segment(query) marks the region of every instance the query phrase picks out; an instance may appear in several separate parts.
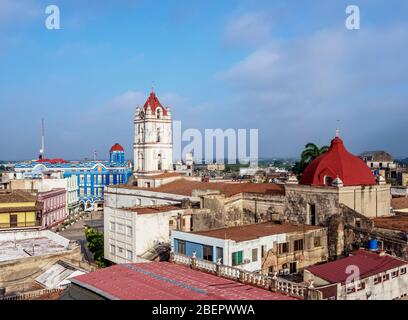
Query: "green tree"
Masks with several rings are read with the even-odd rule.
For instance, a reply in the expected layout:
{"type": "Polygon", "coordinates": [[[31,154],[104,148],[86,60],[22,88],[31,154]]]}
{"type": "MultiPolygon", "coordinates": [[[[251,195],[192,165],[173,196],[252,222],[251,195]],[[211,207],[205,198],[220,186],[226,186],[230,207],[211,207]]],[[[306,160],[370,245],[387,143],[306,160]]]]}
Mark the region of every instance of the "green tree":
{"type": "Polygon", "coordinates": [[[95,260],[99,267],[105,267],[107,264],[105,259],[104,258],[104,237],[103,233],[95,230],[91,228],[86,228],[85,230],[85,234],[87,242],[87,246],[89,250],[93,253],[94,260],[95,260]]]}
{"type": "Polygon", "coordinates": [[[318,147],[316,144],[310,142],[305,145],[305,149],[303,150],[301,154],[301,161],[296,163],[293,169],[297,174],[303,173],[303,172],[309,163],[329,150],[329,147],[327,146],[318,147]]]}

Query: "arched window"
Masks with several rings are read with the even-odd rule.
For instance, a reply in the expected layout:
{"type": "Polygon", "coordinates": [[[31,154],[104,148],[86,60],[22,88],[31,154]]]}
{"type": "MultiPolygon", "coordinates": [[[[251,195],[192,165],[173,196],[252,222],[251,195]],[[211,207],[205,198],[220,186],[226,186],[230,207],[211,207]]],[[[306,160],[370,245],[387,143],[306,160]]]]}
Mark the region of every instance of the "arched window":
{"type": "Polygon", "coordinates": [[[160,128],[157,128],[157,140],[156,138],[157,142],[159,142],[161,141],[161,133],[160,128]]]}
{"type": "Polygon", "coordinates": [[[160,172],[162,169],[162,155],[160,154],[158,154],[158,158],[157,167],[160,172]]]}
{"type": "Polygon", "coordinates": [[[161,108],[157,108],[156,111],[156,117],[157,119],[161,119],[161,108]]]}
{"type": "Polygon", "coordinates": [[[327,186],[332,186],[333,180],[330,176],[325,176],[324,179],[324,184],[327,186]]]}
{"type": "Polygon", "coordinates": [[[144,128],[142,127],[140,131],[141,141],[144,142],[145,141],[144,132],[144,128]]]}

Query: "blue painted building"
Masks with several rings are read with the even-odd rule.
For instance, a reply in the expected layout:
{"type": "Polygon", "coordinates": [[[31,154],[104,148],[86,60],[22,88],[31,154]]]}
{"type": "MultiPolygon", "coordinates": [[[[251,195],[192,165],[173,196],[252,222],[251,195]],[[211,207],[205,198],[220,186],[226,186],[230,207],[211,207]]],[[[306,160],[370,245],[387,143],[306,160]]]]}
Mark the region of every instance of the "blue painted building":
{"type": "Polygon", "coordinates": [[[15,168],[16,176],[17,179],[32,178],[43,178],[46,176],[57,178],[65,178],[73,176],[77,176],[79,205],[82,210],[90,210],[102,208],[104,201],[104,187],[108,185],[126,184],[132,175],[132,169],[130,163],[125,160],[125,153],[123,147],[116,143],[110,150],[109,157],[109,161],[99,161],[69,162],[62,159],[41,159],[25,163],[18,163],[15,168]]]}

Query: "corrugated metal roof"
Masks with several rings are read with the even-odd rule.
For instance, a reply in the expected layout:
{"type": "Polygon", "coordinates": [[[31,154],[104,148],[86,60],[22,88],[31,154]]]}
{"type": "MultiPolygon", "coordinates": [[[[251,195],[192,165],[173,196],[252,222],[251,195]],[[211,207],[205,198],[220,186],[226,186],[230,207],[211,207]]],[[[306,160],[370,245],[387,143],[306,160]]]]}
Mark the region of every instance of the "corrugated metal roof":
{"type": "Polygon", "coordinates": [[[73,278],[72,282],[91,291],[95,292],[110,299],[133,300],[284,300],[295,299],[285,295],[254,287],[206,273],[191,269],[185,266],[174,264],[167,262],[153,262],[151,263],[144,263],[121,265],[117,265],[73,278]]]}
{"type": "Polygon", "coordinates": [[[388,255],[381,256],[377,253],[370,252],[365,250],[353,251],[353,255],[346,258],[320,265],[313,266],[306,269],[307,270],[318,277],[323,279],[331,283],[344,283],[351,274],[346,272],[348,267],[353,265],[359,267],[360,279],[361,279],[393,269],[404,265],[408,265],[408,262],[402,260],[388,255]]]}

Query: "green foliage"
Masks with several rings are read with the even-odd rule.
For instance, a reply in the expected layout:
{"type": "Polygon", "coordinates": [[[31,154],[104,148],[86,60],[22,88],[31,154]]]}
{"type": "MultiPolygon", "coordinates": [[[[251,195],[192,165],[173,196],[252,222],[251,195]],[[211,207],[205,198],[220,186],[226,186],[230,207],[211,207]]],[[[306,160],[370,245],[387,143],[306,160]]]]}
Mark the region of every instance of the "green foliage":
{"type": "Polygon", "coordinates": [[[295,172],[299,174],[303,172],[309,163],[329,150],[329,146],[323,146],[319,148],[316,144],[312,143],[309,143],[305,145],[305,149],[303,150],[301,154],[301,158],[300,162],[296,162],[296,163],[293,169],[294,171],[295,172]]]}
{"type": "Polygon", "coordinates": [[[236,172],[240,170],[240,168],[247,168],[249,167],[249,163],[247,164],[225,164],[225,170],[223,171],[230,172],[236,172]]]}
{"type": "Polygon", "coordinates": [[[95,230],[91,228],[86,228],[85,230],[85,234],[87,242],[87,246],[89,250],[93,253],[94,257],[94,259],[100,268],[101,267],[106,267],[107,264],[105,259],[104,258],[104,237],[103,233],[95,230]]]}

